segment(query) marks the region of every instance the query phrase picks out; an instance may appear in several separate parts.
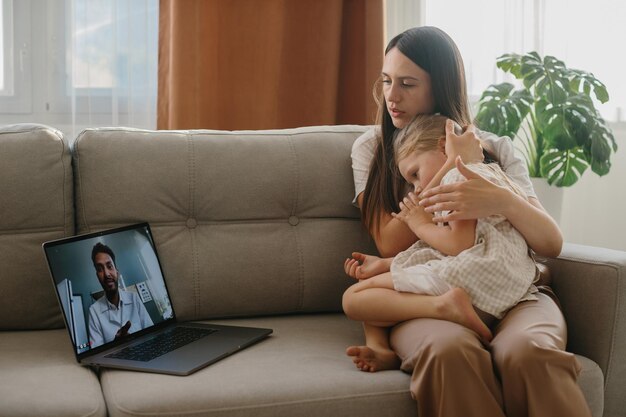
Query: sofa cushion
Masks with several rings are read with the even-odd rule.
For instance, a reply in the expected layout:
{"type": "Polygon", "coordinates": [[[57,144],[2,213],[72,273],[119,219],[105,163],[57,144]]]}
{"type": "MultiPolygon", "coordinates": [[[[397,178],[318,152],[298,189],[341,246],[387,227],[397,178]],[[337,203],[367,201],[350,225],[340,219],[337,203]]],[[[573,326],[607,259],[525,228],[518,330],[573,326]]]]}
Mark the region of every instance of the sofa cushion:
{"type": "Polygon", "coordinates": [[[576,355],[582,369],[578,379],[578,383],[581,388],[589,406],[593,417],[602,417],[604,410],[604,376],[599,365],[584,356],[576,355]]]}
{"type": "Polygon", "coordinates": [[[360,126],[331,126],[272,131],[223,132],[217,131],[146,131],[123,129],[87,129],[79,135],[75,147],[75,165],[78,231],[85,232],[142,221],[150,221],[176,313],[182,320],[298,312],[341,312],[341,295],[349,283],[343,271],[343,261],[354,250],[372,253],[375,249],[361,223],[359,211],[351,203],[353,191],[350,151],[353,141],[367,128],[360,126]]]}
{"type": "Polygon", "coordinates": [[[238,417],[250,416],[259,417],[327,416],[331,417],[365,415],[384,417],[415,416],[415,405],[408,390],[409,376],[399,371],[371,374],[358,371],[345,354],[345,349],[349,344],[362,343],[362,329],[359,323],[350,321],[340,314],[308,315],[222,321],[218,323],[273,327],[274,333],[269,338],[189,376],[181,377],[105,369],[100,377],[110,416],[171,415],[238,417]]]}
{"type": "Polygon", "coordinates": [[[0,163],[3,179],[0,183],[0,268],[0,293],[7,302],[0,303],[0,329],[40,329],[61,327],[63,323],[41,246],[44,241],[68,236],[74,233],[74,214],[71,159],[68,143],[59,131],[42,125],[30,125],[25,124],[0,127],[0,163]]]}
{"type": "Polygon", "coordinates": [[[16,417],[24,416],[61,417],[76,417],[106,416],[106,408],[98,379],[95,373],[89,369],[81,366],[76,362],[67,330],[63,329],[19,332],[3,332],[0,338],[0,415],[16,417]]]}

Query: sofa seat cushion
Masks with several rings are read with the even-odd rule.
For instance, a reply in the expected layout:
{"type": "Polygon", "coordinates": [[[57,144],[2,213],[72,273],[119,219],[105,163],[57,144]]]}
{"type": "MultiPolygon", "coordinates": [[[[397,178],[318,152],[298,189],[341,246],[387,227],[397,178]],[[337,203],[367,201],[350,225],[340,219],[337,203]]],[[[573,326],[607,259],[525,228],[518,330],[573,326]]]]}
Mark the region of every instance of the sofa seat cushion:
{"type": "Polygon", "coordinates": [[[221,321],[215,323],[269,327],[274,329],[273,336],[189,376],[183,377],[114,370],[102,370],[101,381],[110,416],[164,415],[261,417],[326,416],[415,416],[415,404],[409,393],[409,376],[399,371],[371,374],[358,371],[345,354],[345,349],[349,344],[362,343],[363,338],[360,324],[347,320],[342,314],[308,315],[221,321]]]}
{"type": "MultiPolygon", "coordinates": [[[[410,376],[400,371],[390,371],[371,374],[358,371],[345,354],[346,346],[363,343],[362,327],[359,323],[348,320],[342,314],[304,315],[213,321],[223,324],[269,327],[274,329],[274,334],[264,341],[186,377],[182,377],[113,370],[102,370],[101,381],[110,416],[171,415],[236,417],[351,416],[415,416],[416,408],[409,391],[410,376]]],[[[579,381],[596,416],[602,416],[602,373],[597,365],[588,359],[579,356],[583,369],[579,381]]]]}
{"type": "Polygon", "coordinates": [[[22,416],[68,417],[79,416],[85,417],[106,416],[106,408],[97,375],[89,369],[78,364],[75,359],[67,331],[61,330],[10,332],[2,332],[0,339],[0,415],[17,417],[22,416]]]}

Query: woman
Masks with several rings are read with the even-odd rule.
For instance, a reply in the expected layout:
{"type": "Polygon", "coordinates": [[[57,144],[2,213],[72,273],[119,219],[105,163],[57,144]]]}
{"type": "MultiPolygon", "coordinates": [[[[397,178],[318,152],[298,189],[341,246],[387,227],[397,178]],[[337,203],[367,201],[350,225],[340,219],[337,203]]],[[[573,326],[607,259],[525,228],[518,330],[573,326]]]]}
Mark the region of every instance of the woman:
{"type": "MultiPolygon", "coordinates": [[[[435,187],[425,192],[421,204],[430,212],[452,210],[446,217],[432,219],[438,221],[480,218],[500,214],[508,219],[537,254],[555,257],[561,250],[562,238],[559,228],[539,203],[530,183],[525,165],[516,157],[510,140],[481,132],[471,126],[462,59],[453,41],[441,30],[431,27],[421,27],[408,30],[392,39],[386,49],[382,73],[382,95],[379,99],[379,126],[356,140],[352,152],[356,199],[364,220],[382,256],[391,257],[413,244],[418,238],[400,221],[390,214],[399,211],[398,203],[407,192],[394,170],[394,133],[419,114],[439,113],[468,128],[459,136],[448,129],[446,139],[451,144],[448,165],[452,168],[458,154],[465,160],[473,160],[480,151],[479,140],[491,156],[498,160],[503,169],[530,197],[526,200],[509,190],[492,184],[460,163],[456,167],[469,181],[435,187]]],[[[590,411],[576,380],[580,367],[573,354],[565,352],[566,323],[550,291],[543,290],[536,301],[521,302],[491,327],[494,337],[489,347],[483,344],[477,334],[458,324],[432,319],[416,319],[399,324],[390,331],[390,345],[401,360],[401,369],[412,374],[411,389],[420,416],[590,416],[590,411]]],[[[349,348],[348,352],[367,369],[372,351],[363,346],[349,348]]],[[[377,321],[365,304],[351,307],[362,321],[377,321]]]]}

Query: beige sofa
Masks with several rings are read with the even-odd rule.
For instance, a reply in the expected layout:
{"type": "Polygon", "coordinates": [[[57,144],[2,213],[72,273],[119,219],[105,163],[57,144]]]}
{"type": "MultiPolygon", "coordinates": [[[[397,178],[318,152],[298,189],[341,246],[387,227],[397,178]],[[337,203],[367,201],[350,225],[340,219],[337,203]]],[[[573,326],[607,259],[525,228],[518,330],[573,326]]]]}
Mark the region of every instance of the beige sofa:
{"type": "MultiPolygon", "coordinates": [[[[360,224],[358,210],[351,205],[353,188],[349,148],[365,126],[311,127],[277,131],[146,131],[117,128],[87,129],[72,143],[57,130],[41,125],[14,125],[0,128],[0,289],[4,302],[0,304],[0,415],[5,416],[286,416],[415,416],[415,405],[408,390],[409,376],[397,370],[372,374],[358,372],[344,353],[345,346],[363,341],[360,324],[346,319],[341,310],[341,294],[351,282],[343,273],[342,262],[352,250],[373,251],[374,247],[360,224]],[[187,377],[180,377],[115,370],[92,370],[76,364],[41,250],[42,241],[141,221],[150,221],[178,316],[184,320],[200,320],[274,328],[274,333],[269,339],[187,377]]],[[[560,258],[547,260],[569,324],[569,350],[577,354],[583,367],[579,381],[595,416],[626,417],[626,252],[567,244],[560,258]]]]}

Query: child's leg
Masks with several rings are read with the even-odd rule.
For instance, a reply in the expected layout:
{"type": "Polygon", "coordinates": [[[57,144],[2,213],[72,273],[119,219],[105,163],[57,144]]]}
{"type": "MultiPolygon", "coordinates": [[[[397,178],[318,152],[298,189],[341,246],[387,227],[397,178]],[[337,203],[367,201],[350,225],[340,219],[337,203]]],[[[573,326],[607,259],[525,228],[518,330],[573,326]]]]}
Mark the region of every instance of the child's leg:
{"type": "MultiPolygon", "coordinates": [[[[390,348],[389,341],[389,328],[397,323],[395,322],[364,322],[363,324],[365,339],[365,346],[351,346],[347,348],[346,354],[351,357],[356,366],[362,371],[371,372],[390,369],[399,369],[400,362],[394,351],[390,348]]],[[[393,285],[389,274],[382,274],[360,282],[352,286],[344,295],[344,311],[354,299],[354,293],[369,288],[385,288],[393,290],[393,285]]]]}
{"type": "Polygon", "coordinates": [[[344,292],[343,305],[346,315],[352,319],[384,326],[388,326],[399,322],[417,318],[431,318],[451,321],[465,326],[476,332],[488,342],[492,337],[491,331],[482,321],[473,307],[467,293],[462,288],[454,288],[444,294],[436,296],[399,292],[394,289],[390,272],[357,283],[344,292]]]}
{"type": "Polygon", "coordinates": [[[396,354],[391,348],[389,344],[389,328],[377,326],[367,323],[363,323],[366,345],[362,346],[351,346],[347,348],[346,354],[351,357],[357,368],[363,371],[370,372],[375,372],[390,369],[399,369],[400,361],[396,354]]]}

